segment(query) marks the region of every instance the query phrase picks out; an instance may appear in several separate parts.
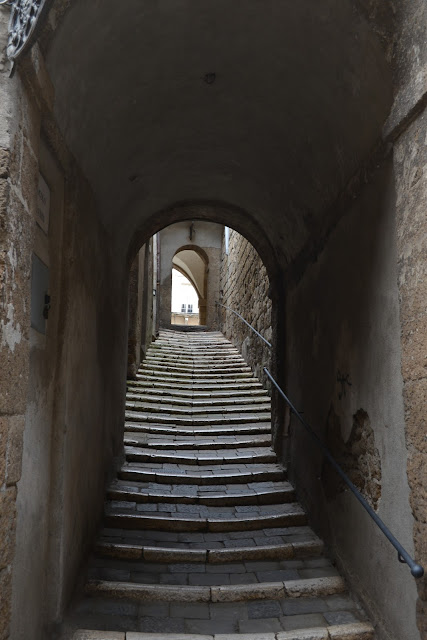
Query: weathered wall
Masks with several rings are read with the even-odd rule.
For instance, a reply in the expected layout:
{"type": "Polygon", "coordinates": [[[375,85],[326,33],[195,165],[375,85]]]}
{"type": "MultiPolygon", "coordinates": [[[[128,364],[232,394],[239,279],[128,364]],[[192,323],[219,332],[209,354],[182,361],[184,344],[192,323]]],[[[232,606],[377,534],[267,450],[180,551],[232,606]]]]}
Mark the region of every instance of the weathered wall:
{"type": "MultiPolygon", "coordinates": [[[[427,342],[427,142],[427,111],[425,109],[395,144],[394,163],[396,173],[397,207],[398,267],[401,322],[402,372],[404,384],[403,390],[405,407],[406,442],[408,453],[408,478],[411,490],[411,506],[415,521],[414,534],[416,557],[423,566],[427,567],[427,342]]],[[[418,612],[421,637],[427,637],[427,579],[425,575],[418,583],[418,612]]]]}
{"type": "Polygon", "coordinates": [[[0,553],[0,640],[9,638],[12,595],[12,573],[15,549],[17,484],[21,475],[22,440],[24,430],[29,366],[29,311],[28,304],[30,289],[31,253],[34,229],[32,214],[35,192],[34,170],[38,151],[38,137],[33,135],[39,122],[31,101],[20,101],[19,94],[21,87],[18,79],[11,81],[8,77],[9,67],[4,55],[9,11],[0,6],[0,344],[0,553]]]}
{"type": "MultiPolygon", "coordinates": [[[[227,255],[224,238],[222,243],[221,278],[222,304],[238,312],[270,343],[272,339],[272,304],[269,295],[270,285],[267,271],[259,255],[251,244],[237,232],[230,228],[229,245],[227,255]]],[[[222,309],[219,311],[221,320],[221,329],[227,338],[231,340],[260,379],[266,382],[263,367],[270,368],[271,358],[271,350],[245,323],[230,311],[222,309]]]]}
{"type": "Polygon", "coordinates": [[[180,249],[200,249],[207,260],[207,272],[206,323],[209,329],[214,329],[217,325],[217,316],[215,303],[219,296],[220,284],[220,270],[222,231],[223,227],[217,224],[196,220],[193,229],[194,236],[190,240],[190,229],[191,221],[180,222],[167,227],[159,233],[160,243],[160,272],[159,277],[160,315],[159,319],[161,328],[170,326],[171,320],[172,259],[180,249]]]}
{"type": "MultiPolygon", "coordinates": [[[[399,305],[396,262],[396,234],[392,167],[389,162],[377,175],[374,183],[367,187],[336,227],[316,261],[308,266],[302,279],[297,283],[289,283],[287,299],[288,382],[290,398],[319,435],[324,439],[397,537],[413,553],[413,520],[409,504],[409,490],[406,472],[407,451],[402,426],[405,418],[402,394],[399,305]]],[[[294,418],[291,427],[290,472],[315,527],[330,545],[341,566],[379,624],[379,636],[410,640],[420,639],[415,616],[416,585],[407,567],[397,562],[396,553],[353,497],[322,462],[322,456],[294,418]]]]}
{"type": "MultiPolygon", "coordinates": [[[[411,490],[410,502],[414,519],[414,541],[417,560],[426,568],[427,564],[427,448],[426,425],[427,381],[427,280],[426,276],[427,264],[427,112],[427,4],[421,0],[399,3],[397,9],[398,35],[395,59],[396,95],[392,110],[383,132],[394,144],[394,165],[395,173],[398,270],[401,322],[401,336],[403,389],[405,413],[405,431],[408,460],[407,468],[409,485],[411,490]]],[[[427,636],[427,575],[417,582],[419,599],[417,603],[418,623],[422,639],[427,636]]]]}
{"type": "MultiPolygon", "coordinates": [[[[0,387],[2,402],[0,409],[0,638],[40,640],[46,636],[46,626],[58,620],[75,587],[80,565],[91,543],[102,512],[106,477],[113,457],[121,452],[126,365],[127,281],[125,262],[112,264],[111,239],[100,224],[92,192],[62,140],[51,114],[53,93],[40,50],[36,44],[10,79],[8,63],[1,67],[0,80],[0,223],[1,352],[0,387]],[[49,268],[49,290],[52,305],[44,334],[30,327],[31,260],[34,252],[49,268]],[[52,192],[50,229],[46,235],[35,223],[38,170],[44,174],[52,192]]],[[[5,42],[8,11],[0,7],[0,38],[5,42]]]]}

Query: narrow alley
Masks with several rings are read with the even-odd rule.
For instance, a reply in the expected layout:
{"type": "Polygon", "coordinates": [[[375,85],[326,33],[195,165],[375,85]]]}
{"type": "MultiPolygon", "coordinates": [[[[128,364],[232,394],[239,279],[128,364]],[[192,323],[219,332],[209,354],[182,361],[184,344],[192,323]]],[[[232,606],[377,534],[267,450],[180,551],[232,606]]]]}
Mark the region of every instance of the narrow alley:
{"type": "Polygon", "coordinates": [[[108,491],[104,525],[89,566],[84,595],[73,605],[64,639],[152,640],[158,638],[204,640],[260,639],[267,640],[322,640],[336,639],[369,640],[373,637],[373,629],[355,600],[348,595],[345,583],[323,552],[323,544],[307,524],[307,519],[271,447],[269,397],[235,348],[218,332],[184,332],[163,330],[151,347],[134,381],[129,381],[124,442],[126,461],[108,491]],[[108,636],[94,631],[101,630],[116,632],[108,636]]]}

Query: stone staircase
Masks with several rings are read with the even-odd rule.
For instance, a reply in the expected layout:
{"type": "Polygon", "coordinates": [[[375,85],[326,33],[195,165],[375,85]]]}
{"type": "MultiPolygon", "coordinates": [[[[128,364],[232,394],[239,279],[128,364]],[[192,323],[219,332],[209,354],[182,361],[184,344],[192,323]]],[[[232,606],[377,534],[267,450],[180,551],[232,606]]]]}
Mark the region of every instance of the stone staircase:
{"type": "Polygon", "coordinates": [[[270,446],[270,398],[234,347],[219,332],[184,332],[164,330],[150,349],[135,381],[128,382],[124,443],[126,460],[108,491],[104,524],[89,565],[84,592],[77,595],[65,624],[62,638],[84,640],[370,640],[374,638],[373,628],[358,605],[347,592],[345,583],[323,552],[323,544],[307,524],[306,514],[295,500],[295,493],[270,446]]]}

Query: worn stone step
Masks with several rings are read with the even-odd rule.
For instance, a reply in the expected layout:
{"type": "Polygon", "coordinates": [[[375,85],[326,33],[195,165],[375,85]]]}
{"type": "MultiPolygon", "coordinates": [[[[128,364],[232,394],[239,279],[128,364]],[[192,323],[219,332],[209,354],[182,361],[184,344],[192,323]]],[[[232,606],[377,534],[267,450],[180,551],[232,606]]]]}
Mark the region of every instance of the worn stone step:
{"type": "Polygon", "coordinates": [[[193,426],[195,427],[204,425],[208,427],[222,425],[235,425],[247,423],[265,422],[270,421],[271,417],[269,412],[262,411],[255,413],[247,413],[228,415],[226,412],[222,413],[213,413],[205,416],[199,415],[196,417],[184,417],[152,412],[147,413],[134,410],[126,410],[125,415],[126,422],[130,421],[140,423],[152,422],[150,423],[178,426],[193,426]]]}
{"type": "Polygon", "coordinates": [[[295,498],[295,493],[291,483],[273,483],[281,487],[266,487],[257,491],[248,489],[237,492],[232,490],[233,485],[229,485],[230,490],[219,492],[199,492],[197,485],[181,485],[175,488],[171,485],[167,485],[165,490],[165,485],[151,486],[146,489],[122,486],[116,482],[107,490],[107,496],[109,500],[133,502],[137,504],[150,503],[161,503],[188,504],[214,506],[241,506],[279,504],[293,502],[295,498]]]}
{"type": "Polygon", "coordinates": [[[220,366],[236,364],[247,366],[247,364],[243,358],[238,354],[226,354],[222,353],[217,355],[209,354],[205,356],[187,355],[178,354],[168,355],[159,351],[152,353],[148,353],[144,361],[144,362],[157,364],[168,363],[181,364],[184,366],[195,366],[202,365],[206,366],[210,364],[214,366],[220,366]]]}
{"type": "Polygon", "coordinates": [[[250,405],[257,407],[260,405],[264,406],[269,410],[271,406],[270,398],[264,395],[254,396],[236,396],[236,394],[229,394],[228,396],[216,397],[211,397],[207,395],[198,397],[188,396],[178,397],[171,394],[151,394],[147,389],[143,392],[137,392],[130,390],[126,394],[127,402],[146,403],[153,403],[185,407],[189,410],[206,407],[207,408],[217,406],[231,408],[235,405],[250,405]]]}
{"type": "MultiPolygon", "coordinates": [[[[154,549],[151,555],[155,557],[163,557],[163,561],[146,561],[141,558],[117,559],[113,557],[105,557],[93,556],[90,560],[87,575],[90,580],[113,580],[147,584],[178,584],[184,586],[215,586],[228,585],[259,584],[270,582],[283,582],[289,580],[301,580],[317,578],[338,577],[337,571],[327,559],[322,557],[307,560],[303,559],[265,560],[240,560],[232,562],[216,562],[212,563],[202,560],[198,561],[193,558],[191,562],[183,561],[174,561],[168,558],[166,554],[154,549]]],[[[201,555],[196,551],[193,556],[201,555]]]]}
{"type": "Polygon", "coordinates": [[[168,370],[154,369],[147,367],[142,367],[136,375],[136,379],[140,379],[152,376],[162,379],[172,380],[173,382],[178,384],[182,381],[189,381],[196,379],[200,382],[212,382],[233,381],[247,378],[251,379],[253,378],[253,374],[251,370],[246,370],[229,372],[217,373],[207,370],[203,372],[177,372],[168,370]]]}
{"type": "Polygon", "coordinates": [[[192,405],[185,407],[171,403],[160,403],[155,400],[140,402],[142,401],[128,399],[126,403],[126,409],[129,411],[139,411],[145,413],[164,413],[179,417],[193,417],[216,415],[220,410],[222,416],[225,412],[228,416],[233,417],[237,413],[249,413],[258,414],[259,412],[267,414],[271,411],[271,406],[269,402],[258,403],[238,404],[234,403],[226,406],[222,403],[213,404],[205,403],[202,406],[192,405]]]}
{"type": "Polygon", "coordinates": [[[275,600],[285,598],[315,597],[319,598],[330,595],[342,593],[345,591],[345,584],[343,579],[339,576],[301,580],[289,580],[265,583],[230,585],[206,586],[164,585],[140,584],[128,582],[93,580],[88,581],[85,586],[86,593],[93,595],[102,595],[114,598],[127,598],[131,600],[148,601],[187,602],[236,602],[262,599],[275,600]]]}
{"type": "MultiPolygon", "coordinates": [[[[210,634],[202,633],[191,633],[193,629],[202,626],[196,624],[191,620],[186,623],[190,633],[149,632],[117,631],[109,632],[83,629],[75,631],[72,640],[374,640],[374,629],[369,622],[352,622],[335,625],[299,628],[289,631],[269,631],[272,625],[272,618],[265,619],[259,618],[253,620],[248,620],[247,629],[264,628],[268,631],[248,632],[224,632],[210,634]]],[[[287,625],[298,625],[305,622],[300,619],[306,617],[306,624],[310,622],[309,614],[304,616],[288,616],[287,625]],[[294,617],[299,620],[293,621],[294,617]]],[[[164,623],[166,629],[170,628],[171,619],[167,618],[164,623]]],[[[218,628],[218,623],[210,622],[212,631],[218,628]]],[[[177,609],[185,607],[185,602],[183,606],[175,605],[177,609]]],[[[161,626],[158,618],[156,628],[161,626]]],[[[326,618],[317,613],[317,618],[326,618]]],[[[280,618],[277,618],[277,624],[280,625],[280,618]]],[[[349,612],[341,612],[341,619],[345,613],[349,612]]],[[[171,621],[177,623],[177,617],[171,621]]],[[[182,620],[185,628],[186,621],[182,620]]]]}
{"type": "Polygon", "coordinates": [[[207,532],[250,531],[269,527],[277,527],[298,526],[306,524],[306,513],[296,504],[292,503],[283,505],[283,512],[254,516],[222,518],[185,517],[177,514],[173,516],[147,513],[121,513],[114,511],[106,511],[105,522],[108,527],[114,527],[134,529],[157,529],[161,531],[177,531],[186,532],[190,531],[207,532]]]}
{"type": "Polygon", "coordinates": [[[233,463],[245,464],[258,463],[272,463],[276,462],[276,454],[270,449],[257,448],[247,449],[243,451],[227,449],[223,450],[220,449],[210,452],[194,450],[182,450],[179,452],[163,452],[158,450],[125,446],[125,456],[128,461],[179,464],[179,463],[199,465],[201,466],[210,464],[233,463]]]}
{"type": "Polygon", "coordinates": [[[162,329],[158,340],[151,346],[136,379],[127,382],[127,407],[124,442],[127,460],[108,489],[104,523],[89,567],[87,593],[76,607],[74,626],[86,621],[88,626],[99,616],[101,628],[112,630],[105,640],[251,640],[361,640],[372,639],[372,627],[364,622],[363,614],[344,592],[345,585],[323,553],[323,544],[306,523],[306,514],[295,501],[295,493],[271,448],[270,397],[233,346],[218,332],[185,333],[162,329]],[[141,635],[129,630],[141,629],[141,635]]]}
{"type": "MultiPolygon", "coordinates": [[[[209,383],[196,381],[181,382],[176,388],[176,393],[181,393],[186,391],[190,391],[196,395],[200,393],[204,393],[217,392],[222,393],[239,392],[243,391],[248,392],[257,391],[263,394],[268,393],[262,387],[261,383],[254,378],[246,378],[237,382],[233,381],[223,381],[221,385],[218,385],[217,380],[209,383]]],[[[128,381],[129,385],[142,387],[146,389],[154,388],[155,389],[166,389],[170,392],[174,392],[175,387],[171,387],[170,381],[152,376],[144,376],[140,374],[137,379],[128,381]]]]}
{"type": "Polygon", "coordinates": [[[142,560],[155,563],[202,562],[213,564],[253,561],[269,561],[298,560],[320,556],[323,552],[323,543],[318,539],[299,542],[255,546],[227,548],[177,548],[165,546],[157,547],[139,544],[131,544],[99,540],[96,544],[94,551],[98,556],[128,560],[142,560]]]}
{"type": "Polygon", "coordinates": [[[232,483],[243,483],[273,481],[280,481],[285,479],[285,473],[283,469],[269,465],[263,465],[264,469],[249,469],[234,471],[220,469],[216,472],[190,470],[178,472],[178,470],[170,471],[139,468],[135,466],[128,466],[124,465],[118,473],[118,477],[125,480],[130,480],[142,482],[152,482],[170,484],[183,484],[216,485],[223,482],[232,483]]]}
{"type": "Polygon", "coordinates": [[[197,362],[193,361],[179,362],[175,359],[163,359],[160,361],[157,357],[156,359],[145,359],[139,370],[141,373],[146,369],[164,370],[163,369],[172,371],[189,372],[196,374],[202,374],[211,371],[215,373],[230,373],[242,371],[251,371],[250,367],[242,360],[238,361],[220,362],[214,362],[207,358],[205,362],[197,362]]]}
{"type": "Polygon", "coordinates": [[[171,450],[193,449],[206,450],[219,448],[224,449],[260,447],[271,447],[271,434],[253,434],[249,437],[245,436],[224,436],[215,438],[208,436],[194,436],[194,437],[174,435],[156,435],[144,434],[125,432],[124,437],[124,444],[130,446],[139,446],[162,450],[171,450]]]}
{"type": "Polygon", "coordinates": [[[139,424],[136,422],[126,421],[125,426],[126,432],[139,432],[155,434],[176,435],[202,436],[207,434],[211,435],[231,435],[236,433],[243,434],[270,433],[271,428],[270,423],[265,421],[254,424],[247,422],[230,426],[230,424],[218,424],[214,426],[210,424],[202,424],[198,423],[185,426],[188,428],[180,427],[174,427],[170,425],[147,422],[139,424]]]}
{"type": "MultiPolygon", "coordinates": [[[[174,389],[169,387],[165,388],[161,387],[155,387],[151,384],[147,385],[137,381],[127,380],[128,393],[142,394],[146,393],[152,396],[191,399],[195,400],[200,399],[232,398],[237,400],[239,398],[256,398],[256,399],[268,397],[268,392],[259,386],[249,385],[247,389],[239,388],[239,393],[237,397],[236,391],[233,387],[223,388],[216,387],[212,389],[205,390],[195,390],[192,384],[187,386],[190,388],[178,388],[174,389]]],[[[243,385],[237,385],[240,387],[243,385]]]]}
{"type": "MultiPolygon", "coordinates": [[[[279,546],[292,544],[297,550],[300,546],[305,550],[301,552],[304,556],[318,555],[318,549],[321,541],[308,526],[270,527],[249,531],[213,532],[186,532],[153,530],[123,529],[118,527],[102,529],[99,540],[108,543],[160,548],[164,547],[188,551],[212,551],[238,553],[241,549],[279,546]],[[312,551],[308,550],[312,544],[312,551]]],[[[256,560],[258,558],[254,557],[250,559],[256,560]]]]}

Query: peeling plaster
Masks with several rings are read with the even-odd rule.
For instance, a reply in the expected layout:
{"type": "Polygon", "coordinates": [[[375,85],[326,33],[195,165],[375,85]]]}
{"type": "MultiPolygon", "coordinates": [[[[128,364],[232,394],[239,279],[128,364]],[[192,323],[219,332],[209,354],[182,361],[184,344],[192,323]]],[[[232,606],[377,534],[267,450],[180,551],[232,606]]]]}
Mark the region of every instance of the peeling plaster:
{"type": "Polygon", "coordinates": [[[22,339],[22,335],[20,323],[14,326],[14,310],[13,306],[10,302],[7,306],[7,320],[6,324],[2,319],[0,323],[1,329],[1,346],[3,347],[8,346],[13,353],[16,345],[20,343],[22,339]]]}

